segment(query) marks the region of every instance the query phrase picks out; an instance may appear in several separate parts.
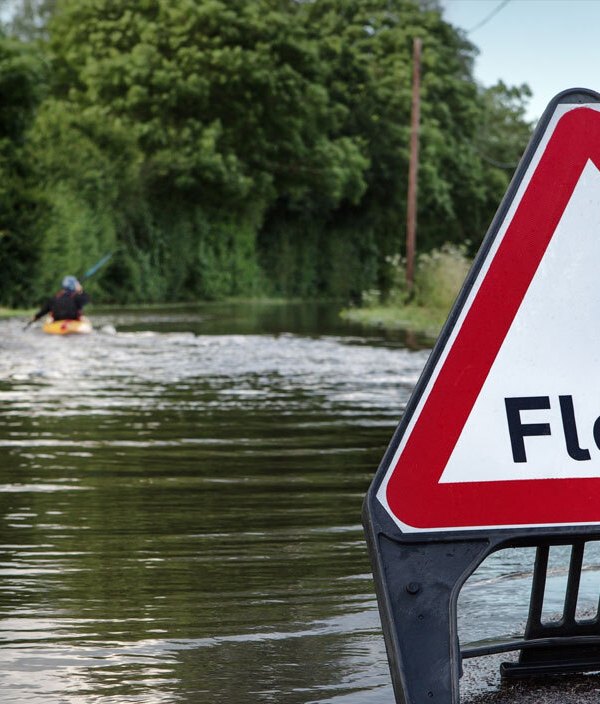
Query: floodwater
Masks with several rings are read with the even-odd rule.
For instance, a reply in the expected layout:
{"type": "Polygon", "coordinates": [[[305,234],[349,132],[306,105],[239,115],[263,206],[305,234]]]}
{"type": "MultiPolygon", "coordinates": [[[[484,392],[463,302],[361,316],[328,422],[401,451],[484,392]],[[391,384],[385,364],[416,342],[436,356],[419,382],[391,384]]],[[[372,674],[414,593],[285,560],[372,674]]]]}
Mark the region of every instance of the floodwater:
{"type": "MultiPolygon", "coordinates": [[[[360,519],[362,499],[429,353],[430,341],[404,333],[388,336],[343,324],[329,306],[259,304],[92,312],[96,332],[88,337],[49,337],[17,320],[0,320],[0,700],[5,704],[124,704],[128,702],[203,704],[309,703],[364,704],[394,701],[360,519]]],[[[486,561],[463,589],[458,608],[462,642],[509,636],[523,627],[530,586],[532,551],[502,551],[486,561]]],[[[556,551],[547,609],[559,609],[566,556],[556,551]]],[[[581,608],[592,608],[596,602],[598,560],[584,574],[581,608]]]]}

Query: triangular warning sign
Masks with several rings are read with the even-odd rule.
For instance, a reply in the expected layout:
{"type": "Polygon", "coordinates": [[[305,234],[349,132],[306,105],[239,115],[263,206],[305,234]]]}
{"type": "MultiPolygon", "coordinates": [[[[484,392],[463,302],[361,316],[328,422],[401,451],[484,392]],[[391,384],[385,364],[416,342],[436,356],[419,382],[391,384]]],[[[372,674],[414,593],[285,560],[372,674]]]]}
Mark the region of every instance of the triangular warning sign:
{"type": "Polygon", "coordinates": [[[589,524],[600,523],[600,101],[596,94],[575,90],[557,97],[545,114],[485,240],[471,274],[428,363],[395,439],[396,449],[382,471],[376,497],[403,532],[589,524]]]}

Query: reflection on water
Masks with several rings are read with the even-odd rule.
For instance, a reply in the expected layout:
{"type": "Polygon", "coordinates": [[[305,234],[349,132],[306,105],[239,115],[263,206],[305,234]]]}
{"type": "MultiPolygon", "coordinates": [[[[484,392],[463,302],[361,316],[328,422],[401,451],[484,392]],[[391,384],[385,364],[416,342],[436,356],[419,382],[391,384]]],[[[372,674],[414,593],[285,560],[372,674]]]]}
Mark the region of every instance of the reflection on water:
{"type": "Polygon", "coordinates": [[[95,315],[96,335],[78,338],[49,338],[14,321],[1,321],[0,394],[2,401],[1,547],[0,582],[1,643],[0,680],[3,702],[192,702],[321,701],[336,696],[353,702],[390,685],[360,523],[361,499],[428,353],[414,341],[368,337],[340,325],[328,309],[208,307],[203,309],[95,315]]]}
{"type": "MultiPolygon", "coordinates": [[[[371,334],[341,324],[331,308],[312,306],[229,306],[95,314],[96,334],[79,338],[50,338],[15,321],[0,321],[0,397],[2,404],[0,495],[0,689],[2,702],[52,704],[158,702],[261,702],[363,704],[393,700],[360,519],[361,501],[429,352],[416,336],[371,334]]],[[[494,555],[466,586],[461,597],[461,636],[468,641],[510,631],[515,622],[515,601],[528,595],[530,554],[494,555]],[[489,611],[494,592],[505,607],[489,611]]]]}

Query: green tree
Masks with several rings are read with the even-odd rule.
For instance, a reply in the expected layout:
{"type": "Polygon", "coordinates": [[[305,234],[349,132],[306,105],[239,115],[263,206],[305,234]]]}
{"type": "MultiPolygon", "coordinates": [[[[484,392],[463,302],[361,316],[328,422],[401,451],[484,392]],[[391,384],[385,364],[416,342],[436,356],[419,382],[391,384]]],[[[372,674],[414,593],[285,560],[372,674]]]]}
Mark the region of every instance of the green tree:
{"type": "MultiPolygon", "coordinates": [[[[261,239],[264,250],[270,254],[270,271],[278,264],[274,251],[303,267],[305,245],[313,248],[313,256],[325,253],[324,278],[307,273],[326,292],[355,297],[364,288],[375,286],[386,288],[384,258],[402,249],[405,229],[413,38],[417,36],[423,40],[421,154],[419,181],[419,248],[428,250],[447,241],[475,240],[491,217],[494,190],[485,183],[489,168],[474,143],[489,112],[471,72],[476,48],[457,30],[443,21],[438,3],[420,3],[406,0],[321,0],[299,4],[298,16],[307,27],[323,65],[324,86],[340,114],[337,135],[360,143],[370,167],[364,172],[366,188],[359,201],[344,200],[332,208],[319,207],[315,218],[310,202],[303,205],[303,213],[312,213],[305,229],[313,233],[311,237],[291,240],[284,224],[297,216],[284,200],[268,213],[261,239]],[[351,281],[342,288],[331,286],[344,280],[336,271],[336,254],[340,271],[351,271],[351,281]],[[333,238],[336,242],[335,253],[329,246],[333,238]]],[[[294,292],[301,291],[301,274],[286,277],[294,292]]],[[[519,121],[523,115],[507,110],[507,124],[519,121]]]]}
{"type": "MultiPolygon", "coordinates": [[[[526,118],[527,102],[532,93],[526,84],[509,87],[500,81],[494,86],[480,89],[481,109],[479,124],[473,139],[473,146],[483,163],[484,171],[483,183],[486,189],[487,211],[493,214],[506,191],[511,178],[531,135],[532,125],[526,118]]],[[[482,223],[484,230],[487,223],[482,223]]]]}
{"type": "MultiPolygon", "coordinates": [[[[54,57],[54,92],[82,115],[93,109],[102,114],[107,125],[121,125],[132,134],[142,156],[139,173],[147,204],[144,216],[129,222],[135,249],[139,250],[148,232],[154,232],[152,247],[163,247],[153,267],[163,269],[170,251],[177,246],[172,234],[189,230],[199,208],[215,229],[231,233],[231,218],[237,218],[240,230],[256,233],[266,210],[276,201],[284,201],[294,208],[330,209],[346,199],[357,203],[366,188],[364,174],[369,165],[362,138],[341,133],[346,109],[332,100],[324,85],[324,66],[315,43],[299,18],[296,4],[269,0],[222,2],[170,2],[166,0],[149,0],[132,7],[108,0],[64,0],[50,23],[50,44],[54,57]],[[175,219],[165,222],[167,210],[175,219]]],[[[201,227],[196,242],[186,237],[188,271],[177,265],[177,283],[186,278],[195,290],[206,290],[198,273],[210,261],[223,261],[224,245],[201,227]]],[[[171,293],[176,287],[173,282],[164,281],[171,293]]],[[[225,260],[240,259],[232,250],[225,260]]],[[[247,235],[241,246],[247,256],[247,235]]]]}
{"type": "Polygon", "coordinates": [[[5,37],[0,37],[0,259],[2,273],[0,280],[0,302],[5,305],[21,304],[29,298],[28,281],[36,266],[38,241],[34,235],[32,226],[35,220],[38,205],[31,176],[31,165],[25,145],[25,136],[37,105],[42,96],[44,65],[39,53],[32,47],[5,37]]]}
{"type": "Polygon", "coordinates": [[[29,43],[13,42],[0,59],[0,86],[6,81],[0,124],[15,125],[0,144],[1,167],[10,172],[3,201],[8,224],[0,244],[14,253],[15,274],[6,285],[9,292],[37,280],[44,289],[66,269],[80,271],[106,250],[120,247],[120,254],[98,280],[98,295],[124,300],[178,300],[193,297],[216,297],[269,290],[290,295],[358,297],[364,288],[387,288],[385,258],[402,251],[405,225],[413,37],[423,39],[421,153],[418,242],[421,251],[449,242],[479,242],[511,175],[507,164],[517,160],[530,131],[524,116],[527,87],[478,87],[471,72],[476,48],[443,19],[437,0],[139,0],[133,4],[110,0],[20,0],[11,30],[29,43]],[[29,128],[42,87],[43,54],[51,67],[47,97],[29,128]],[[37,271],[35,251],[44,263],[37,271]]]}
{"type": "Polygon", "coordinates": [[[51,45],[56,56],[57,90],[78,106],[103,106],[107,119],[120,120],[134,132],[145,158],[144,175],[148,188],[159,195],[175,192],[206,204],[245,210],[265,207],[277,196],[298,200],[307,192],[336,202],[345,196],[356,197],[365,189],[360,175],[366,164],[358,144],[344,136],[334,137],[341,118],[323,86],[320,56],[288,4],[267,0],[222,2],[211,0],[205,2],[154,0],[138,3],[134,8],[109,0],[64,0],[51,25],[51,45]]]}
{"type": "Polygon", "coordinates": [[[34,226],[38,234],[41,265],[34,289],[39,297],[45,295],[66,272],[81,273],[102,256],[117,247],[118,234],[129,210],[135,210],[139,201],[137,183],[140,154],[127,131],[103,120],[101,112],[93,108],[80,112],[74,112],[71,105],[61,100],[47,99],[40,108],[28,136],[27,148],[31,156],[32,174],[37,186],[38,215],[34,226]]]}

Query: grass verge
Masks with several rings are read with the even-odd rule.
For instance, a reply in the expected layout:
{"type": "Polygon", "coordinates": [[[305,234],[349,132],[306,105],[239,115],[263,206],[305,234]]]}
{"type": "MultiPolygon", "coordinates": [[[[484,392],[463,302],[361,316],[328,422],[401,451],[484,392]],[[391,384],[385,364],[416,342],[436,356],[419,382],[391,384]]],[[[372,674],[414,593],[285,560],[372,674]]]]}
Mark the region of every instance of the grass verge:
{"type": "Polygon", "coordinates": [[[381,303],[382,294],[377,290],[363,292],[363,306],[359,308],[345,309],[341,314],[344,319],[362,324],[390,329],[404,329],[425,334],[429,337],[436,337],[439,333],[469,269],[471,263],[467,255],[467,245],[446,244],[439,248],[419,255],[417,260],[413,294],[408,295],[405,277],[405,261],[398,255],[387,258],[389,286],[386,303],[381,303]]]}
{"type": "Polygon", "coordinates": [[[30,317],[34,314],[34,309],[13,309],[2,307],[0,305],[0,318],[25,317],[30,317]]]}
{"type": "Polygon", "coordinates": [[[369,326],[393,330],[404,329],[423,333],[432,338],[437,337],[446,319],[449,311],[414,305],[397,306],[393,305],[380,305],[366,308],[358,308],[344,309],[341,313],[342,318],[351,322],[369,326]]]}

